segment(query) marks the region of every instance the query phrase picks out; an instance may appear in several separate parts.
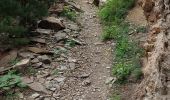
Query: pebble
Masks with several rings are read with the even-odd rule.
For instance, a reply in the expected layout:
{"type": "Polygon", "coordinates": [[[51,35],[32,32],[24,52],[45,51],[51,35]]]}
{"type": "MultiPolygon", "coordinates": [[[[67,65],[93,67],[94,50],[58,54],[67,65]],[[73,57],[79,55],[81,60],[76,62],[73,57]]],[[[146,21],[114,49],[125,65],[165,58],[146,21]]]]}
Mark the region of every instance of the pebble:
{"type": "Polygon", "coordinates": [[[107,84],[111,83],[114,79],[113,77],[108,77],[105,82],[105,84],[107,84]]]}
{"type": "Polygon", "coordinates": [[[39,97],[41,95],[37,93],[35,93],[31,95],[31,99],[32,97],[34,99],[39,97]]]}
{"type": "Polygon", "coordinates": [[[83,81],[82,84],[83,86],[87,86],[91,85],[91,81],[88,79],[87,79],[83,81]]]}

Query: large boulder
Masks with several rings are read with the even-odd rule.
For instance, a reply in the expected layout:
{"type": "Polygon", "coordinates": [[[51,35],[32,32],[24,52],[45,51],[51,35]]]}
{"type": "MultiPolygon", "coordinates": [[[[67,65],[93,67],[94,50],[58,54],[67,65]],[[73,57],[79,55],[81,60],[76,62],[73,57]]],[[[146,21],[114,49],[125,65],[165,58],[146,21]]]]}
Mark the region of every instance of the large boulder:
{"type": "Polygon", "coordinates": [[[63,20],[53,17],[48,17],[44,19],[39,22],[38,27],[44,29],[51,29],[57,31],[61,30],[65,28],[65,26],[62,21],[63,20]]]}

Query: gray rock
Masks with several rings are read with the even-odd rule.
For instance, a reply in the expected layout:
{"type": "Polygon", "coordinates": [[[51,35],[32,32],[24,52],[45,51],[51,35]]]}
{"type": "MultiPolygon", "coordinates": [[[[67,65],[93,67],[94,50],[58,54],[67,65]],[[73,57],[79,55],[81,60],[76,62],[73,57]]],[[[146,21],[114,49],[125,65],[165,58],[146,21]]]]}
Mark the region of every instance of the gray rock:
{"type": "Polygon", "coordinates": [[[30,59],[34,58],[34,54],[33,54],[29,52],[23,52],[19,53],[19,56],[23,58],[30,58],[30,59]]]}
{"type": "Polygon", "coordinates": [[[67,33],[70,33],[72,31],[69,29],[64,29],[63,31],[67,33]]]}
{"type": "Polygon", "coordinates": [[[41,95],[37,93],[35,93],[31,95],[31,99],[32,97],[34,99],[39,97],[41,95]]]}
{"type": "Polygon", "coordinates": [[[113,83],[111,82],[115,79],[112,77],[108,77],[105,82],[105,84],[113,83]]]}
{"type": "Polygon", "coordinates": [[[31,60],[31,63],[35,64],[33,63],[38,63],[39,62],[38,58],[33,58],[35,59],[31,60]]]}
{"type": "Polygon", "coordinates": [[[59,65],[61,66],[57,69],[61,71],[67,70],[67,66],[63,65],[59,65]]]}
{"type": "Polygon", "coordinates": [[[44,87],[41,83],[37,82],[34,82],[30,84],[26,84],[33,90],[39,92],[43,92],[48,94],[49,93],[44,87]]]}
{"type": "Polygon", "coordinates": [[[48,35],[52,33],[52,30],[46,29],[36,29],[36,32],[42,34],[48,35]]]}
{"type": "Polygon", "coordinates": [[[87,86],[91,85],[91,81],[88,79],[87,79],[83,81],[82,84],[83,86],[87,86]]]}
{"type": "Polygon", "coordinates": [[[51,62],[51,58],[50,58],[46,55],[42,55],[44,56],[38,56],[38,59],[45,64],[50,64],[51,62]]]}
{"type": "Polygon", "coordinates": [[[72,30],[76,31],[80,31],[80,28],[78,26],[73,24],[69,24],[69,28],[72,30]]]}
{"type": "Polygon", "coordinates": [[[47,81],[45,84],[46,89],[53,91],[59,90],[60,88],[59,84],[57,83],[59,82],[53,81],[47,81]]]}
{"type": "Polygon", "coordinates": [[[38,68],[42,67],[43,63],[41,62],[39,62],[32,65],[32,66],[36,68],[38,68]]]}
{"type": "Polygon", "coordinates": [[[72,62],[76,63],[77,61],[77,60],[70,57],[68,58],[68,62],[72,62]]]}
{"type": "Polygon", "coordinates": [[[67,34],[62,31],[57,32],[55,35],[54,33],[54,37],[56,41],[57,42],[58,42],[62,40],[65,40],[67,36],[67,34]]]}
{"type": "Polygon", "coordinates": [[[33,83],[34,79],[33,78],[25,77],[21,77],[22,82],[26,84],[28,84],[33,83]]]}
{"type": "Polygon", "coordinates": [[[74,63],[69,63],[69,66],[71,70],[74,70],[76,68],[76,64],[74,63]]]}
{"type": "Polygon", "coordinates": [[[88,78],[90,75],[90,73],[82,73],[84,74],[80,75],[80,78],[88,78]]]}
{"type": "Polygon", "coordinates": [[[24,59],[20,61],[13,66],[13,68],[16,68],[28,66],[30,63],[30,59],[24,59]]]}
{"type": "Polygon", "coordinates": [[[57,31],[64,29],[65,27],[61,19],[60,19],[53,17],[48,17],[39,22],[38,27],[44,29],[51,29],[57,31]]]}
{"type": "Polygon", "coordinates": [[[54,80],[55,80],[59,83],[63,83],[65,81],[66,77],[61,76],[61,77],[54,78],[54,80]]]}
{"type": "Polygon", "coordinates": [[[49,65],[43,64],[43,68],[48,69],[52,67],[49,65]]]}

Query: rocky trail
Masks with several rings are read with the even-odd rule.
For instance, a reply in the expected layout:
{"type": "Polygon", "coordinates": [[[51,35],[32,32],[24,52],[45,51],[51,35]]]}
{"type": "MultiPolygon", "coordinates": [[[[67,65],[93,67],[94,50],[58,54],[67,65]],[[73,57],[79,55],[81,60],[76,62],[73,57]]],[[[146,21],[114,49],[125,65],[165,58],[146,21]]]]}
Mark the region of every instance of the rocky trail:
{"type": "Polygon", "coordinates": [[[66,82],[67,86],[62,89],[62,91],[65,95],[66,96],[62,99],[64,100],[68,99],[69,100],[105,100],[107,99],[108,91],[109,93],[108,87],[106,84],[107,79],[111,79],[113,80],[110,76],[110,69],[112,65],[112,61],[111,52],[112,46],[113,46],[111,42],[105,43],[101,42],[100,36],[102,32],[102,29],[99,20],[96,15],[97,11],[97,8],[87,3],[87,1],[78,1],[78,4],[81,5],[82,10],[85,11],[80,17],[79,20],[83,27],[83,28],[80,34],[81,34],[79,38],[85,42],[85,44],[86,45],[74,48],[73,49],[72,53],[73,52],[72,56],[80,61],[77,65],[78,68],[72,72],[69,76],[70,76],[66,82]]]}
{"type": "MultiPolygon", "coordinates": [[[[93,5],[88,1],[80,0],[75,0],[73,4],[77,6],[79,5],[84,13],[81,13],[76,22],[71,21],[64,18],[56,18],[55,14],[41,21],[38,26],[39,28],[36,30],[34,38],[31,38],[31,44],[26,47],[22,47],[6,51],[0,55],[1,56],[0,63],[0,74],[6,72],[11,69],[18,69],[22,76],[21,79],[28,87],[26,90],[15,89],[10,92],[16,93],[20,96],[15,100],[107,100],[109,96],[109,87],[111,87],[114,78],[110,76],[110,72],[112,65],[112,48],[114,47],[114,43],[110,41],[106,42],[102,42],[100,36],[102,32],[102,28],[98,16],[97,17],[98,8],[93,5]],[[11,68],[11,66],[11,60],[13,64],[11,68]]],[[[1,100],[6,100],[2,93],[4,91],[0,91],[1,96],[0,97],[1,100]]],[[[63,4],[57,5],[59,6],[63,4]]]]}

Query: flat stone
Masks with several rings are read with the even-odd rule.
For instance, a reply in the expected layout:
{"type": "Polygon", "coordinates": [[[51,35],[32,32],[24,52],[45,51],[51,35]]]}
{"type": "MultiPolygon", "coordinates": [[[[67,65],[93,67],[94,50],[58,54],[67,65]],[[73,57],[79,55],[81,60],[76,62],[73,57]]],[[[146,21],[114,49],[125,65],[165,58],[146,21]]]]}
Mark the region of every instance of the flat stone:
{"type": "Polygon", "coordinates": [[[45,44],[46,42],[46,40],[41,38],[31,38],[31,41],[34,42],[45,44]]]}
{"type": "Polygon", "coordinates": [[[80,78],[88,78],[90,75],[90,73],[82,73],[84,74],[80,75],[80,78]]]}
{"type": "Polygon", "coordinates": [[[24,59],[20,61],[13,66],[13,68],[18,67],[24,67],[29,65],[30,63],[30,59],[24,59]]]}
{"type": "Polygon", "coordinates": [[[43,64],[42,68],[43,66],[43,68],[48,69],[52,67],[49,65],[43,64]]]}
{"type": "Polygon", "coordinates": [[[35,93],[31,95],[31,99],[32,97],[34,99],[39,97],[41,95],[37,93],[35,93]]]}
{"type": "Polygon", "coordinates": [[[38,63],[39,62],[38,58],[33,58],[35,59],[31,60],[31,63],[35,64],[33,63],[38,63]]]}
{"type": "Polygon", "coordinates": [[[70,33],[72,31],[69,29],[64,29],[63,31],[67,33],[70,33]]]}
{"type": "Polygon", "coordinates": [[[42,67],[43,63],[41,62],[39,62],[32,65],[32,66],[36,68],[38,68],[42,67]]]}
{"type": "Polygon", "coordinates": [[[69,63],[69,66],[71,70],[74,70],[76,68],[76,64],[74,63],[69,63]]]}
{"type": "Polygon", "coordinates": [[[44,87],[41,83],[37,82],[34,82],[30,84],[26,84],[33,90],[39,92],[43,92],[48,94],[49,93],[44,87]]]}
{"type": "Polygon", "coordinates": [[[108,77],[105,82],[105,84],[113,83],[111,82],[115,79],[112,77],[108,77]]]}
{"type": "Polygon", "coordinates": [[[55,91],[60,89],[60,87],[58,83],[59,82],[51,81],[47,81],[45,84],[46,89],[47,89],[54,92],[55,91]]]}
{"type": "Polygon", "coordinates": [[[46,55],[42,55],[44,56],[38,56],[38,59],[45,64],[50,64],[51,62],[51,58],[50,58],[46,55]]]}
{"type": "Polygon", "coordinates": [[[68,59],[69,62],[73,62],[76,63],[77,61],[77,60],[70,57],[68,59]]]}
{"type": "Polygon", "coordinates": [[[87,79],[83,81],[82,84],[83,86],[87,86],[91,85],[91,81],[88,79],[87,79]]]}
{"type": "Polygon", "coordinates": [[[47,48],[43,48],[33,47],[27,47],[27,50],[37,54],[52,54],[54,53],[47,50],[45,49],[47,48]]]}
{"type": "Polygon", "coordinates": [[[36,29],[36,32],[42,34],[48,35],[52,33],[52,30],[48,29],[36,29]]]}
{"type": "Polygon", "coordinates": [[[55,78],[53,79],[55,80],[60,83],[60,82],[64,82],[66,78],[67,77],[61,77],[63,76],[55,78]]]}
{"type": "Polygon", "coordinates": [[[29,84],[34,82],[33,78],[25,77],[21,77],[22,82],[26,84],[29,84]]]}
{"type": "Polygon", "coordinates": [[[81,29],[76,25],[72,24],[69,24],[69,27],[71,30],[78,31],[81,29]]]}
{"type": "MultiPolygon", "coordinates": [[[[0,62],[0,67],[5,67],[10,66],[9,63],[17,58],[17,50],[13,50],[11,51],[7,53],[6,52],[6,56],[1,57],[0,62]]],[[[4,54],[5,54],[5,53],[4,52],[4,54]]]]}
{"type": "Polygon", "coordinates": [[[22,52],[18,54],[20,57],[25,58],[30,58],[30,59],[34,58],[34,54],[30,52],[22,52]]]}
{"type": "Polygon", "coordinates": [[[62,31],[60,31],[55,34],[54,35],[55,40],[58,42],[62,40],[65,40],[67,35],[67,34],[62,31]]]}
{"type": "Polygon", "coordinates": [[[57,31],[64,29],[65,27],[61,19],[60,19],[53,17],[48,17],[39,22],[38,27],[44,29],[51,29],[57,31]]]}
{"type": "Polygon", "coordinates": [[[61,66],[57,69],[61,71],[67,70],[67,67],[64,65],[59,65],[61,66]]]}

